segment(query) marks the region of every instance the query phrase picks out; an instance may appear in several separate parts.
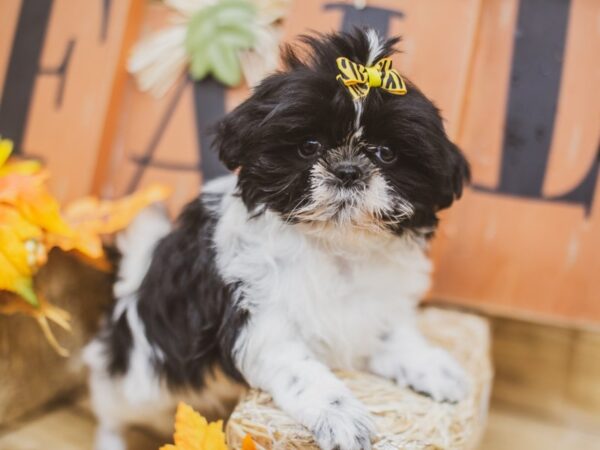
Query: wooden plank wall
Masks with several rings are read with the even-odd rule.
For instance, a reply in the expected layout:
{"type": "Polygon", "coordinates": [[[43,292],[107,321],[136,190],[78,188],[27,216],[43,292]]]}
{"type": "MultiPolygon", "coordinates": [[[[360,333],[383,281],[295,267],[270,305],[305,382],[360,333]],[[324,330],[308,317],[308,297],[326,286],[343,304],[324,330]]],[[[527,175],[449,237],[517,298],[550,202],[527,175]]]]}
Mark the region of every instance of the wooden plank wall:
{"type": "Polygon", "coordinates": [[[43,160],[54,175],[50,180],[51,189],[60,200],[67,201],[89,193],[97,170],[104,157],[111,152],[117,109],[126,77],[125,60],[130,47],[137,35],[137,27],[140,21],[144,0],[125,0],[117,2],[82,2],[67,0],[9,0],[0,3],[0,29],[13,32],[10,38],[0,40],[0,73],[0,134],[15,141],[18,151],[43,160]],[[36,39],[40,30],[40,39],[36,39]]]}
{"type": "Polygon", "coordinates": [[[552,1],[522,0],[484,0],[470,78],[457,140],[469,158],[473,171],[473,186],[443,218],[443,225],[435,244],[436,277],[432,297],[469,305],[493,313],[568,324],[592,325],[600,320],[600,214],[600,186],[598,182],[600,146],[600,90],[587,88],[600,85],[600,2],[593,0],[552,1]],[[557,37],[563,27],[564,38],[557,37]]]}
{"type": "MultiPolygon", "coordinates": [[[[597,179],[600,168],[600,90],[591,87],[600,85],[600,2],[592,0],[370,0],[366,9],[358,11],[351,0],[294,0],[283,30],[286,42],[307,31],[349,30],[356,25],[374,26],[384,35],[403,35],[402,51],[393,62],[441,107],[449,133],[465,151],[473,165],[473,185],[457,205],[442,215],[442,225],[432,252],[436,265],[435,282],[429,298],[467,306],[499,315],[581,326],[596,326],[600,321],[600,252],[600,184],[597,179]]],[[[23,63],[23,54],[11,51],[18,47],[23,12],[48,7],[45,33],[39,47],[39,66],[28,64],[19,86],[30,78],[31,102],[27,106],[22,136],[16,136],[25,154],[43,157],[51,170],[53,191],[63,200],[91,192],[117,197],[153,181],[163,181],[175,187],[171,205],[173,213],[198,192],[203,180],[225,172],[211,151],[207,127],[249,95],[245,86],[230,91],[210,80],[194,83],[183,80],[161,100],[138,91],[131,79],[124,83],[124,62],[134,35],[144,36],[168,22],[170,15],[164,5],[138,0],[115,2],[74,2],[67,0],[8,0],[0,3],[0,44],[0,87],[13,86],[0,97],[0,133],[11,135],[21,107],[8,109],[14,102],[14,74],[10,68],[23,63]]]]}

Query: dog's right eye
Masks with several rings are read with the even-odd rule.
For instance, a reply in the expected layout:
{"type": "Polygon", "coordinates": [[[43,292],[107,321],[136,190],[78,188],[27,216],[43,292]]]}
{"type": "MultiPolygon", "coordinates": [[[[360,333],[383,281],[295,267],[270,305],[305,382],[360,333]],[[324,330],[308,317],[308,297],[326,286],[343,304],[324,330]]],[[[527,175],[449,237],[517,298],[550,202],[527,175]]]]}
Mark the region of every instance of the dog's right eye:
{"type": "Polygon", "coordinates": [[[310,159],[316,156],[322,149],[322,144],[316,140],[312,139],[309,139],[300,146],[298,150],[300,156],[306,159],[310,159]]]}

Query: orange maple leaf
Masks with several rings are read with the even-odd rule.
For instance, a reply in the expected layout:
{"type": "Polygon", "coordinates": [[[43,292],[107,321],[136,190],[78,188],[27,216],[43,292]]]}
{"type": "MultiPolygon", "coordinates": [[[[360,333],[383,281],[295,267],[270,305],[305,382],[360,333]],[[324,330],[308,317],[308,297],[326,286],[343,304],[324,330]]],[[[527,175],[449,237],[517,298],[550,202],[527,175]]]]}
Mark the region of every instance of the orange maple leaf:
{"type": "MultiPolygon", "coordinates": [[[[63,210],[63,217],[73,232],[68,234],[49,232],[46,236],[46,244],[49,248],[56,246],[66,251],[74,250],[89,258],[100,260],[104,256],[101,236],[114,233],[126,227],[141,210],[150,204],[163,200],[169,195],[169,189],[162,185],[152,185],[140,191],[117,200],[100,200],[94,197],[85,197],[72,203],[63,210]]],[[[104,265],[100,262],[100,268],[104,265]]]]}
{"type": "Polygon", "coordinates": [[[170,444],[162,446],[159,450],[227,450],[223,428],[223,422],[220,420],[216,422],[208,423],[206,419],[182,401],[178,406],[176,414],[175,422],[174,445],[170,444]]]}
{"type": "Polygon", "coordinates": [[[247,433],[242,442],[242,446],[241,450],[257,450],[256,444],[252,438],[249,434],[248,435],[247,433]]]}
{"type": "MultiPolygon", "coordinates": [[[[180,402],[177,409],[175,423],[174,444],[168,444],[161,447],[160,450],[227,450],[225,435],[223,431],[223,421],[218,421],[209,423],[205,418],[195,411],[187,404],[180,402]]],[[[242,450],[258,450],[250,435],[246,435],[242,443],[242,450]]]]}

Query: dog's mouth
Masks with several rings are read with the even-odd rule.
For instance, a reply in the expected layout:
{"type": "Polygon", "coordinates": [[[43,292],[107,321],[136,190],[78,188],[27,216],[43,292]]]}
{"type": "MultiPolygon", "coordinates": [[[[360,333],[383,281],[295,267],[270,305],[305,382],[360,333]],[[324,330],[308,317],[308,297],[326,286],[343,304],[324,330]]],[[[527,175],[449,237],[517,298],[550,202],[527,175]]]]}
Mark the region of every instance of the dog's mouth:
{"type": "Polygon", "coordinates": [[[411,205],[394,194],[380,174],[373,172],[368,179],[358,179],[351,183],[342,182],[329,174],[325,177],[319,178],[320,171],[314,171],[310,191],[300,206],[291,211],[288,215],[289,220],[298,223],[333,226],[340,228],[351,228],[366,229],[371,231],[386,232],[411,216],[414,210],[411,205]]]}

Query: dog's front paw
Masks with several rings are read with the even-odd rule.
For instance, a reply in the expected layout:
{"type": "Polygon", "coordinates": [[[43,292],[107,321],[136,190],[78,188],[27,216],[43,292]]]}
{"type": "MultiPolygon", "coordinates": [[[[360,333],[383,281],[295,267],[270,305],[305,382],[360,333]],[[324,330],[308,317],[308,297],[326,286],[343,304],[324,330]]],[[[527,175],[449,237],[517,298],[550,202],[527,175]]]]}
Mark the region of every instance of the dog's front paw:
{"type": "Polygon", "coordinates": [[[441,348],[432,347],[418,349],[413,352],[408,352],[400,357],[400,363],[397,369],[396,382],[402,386],[407,386],[420,393],[430,396],[435,400],[455,403],[464,399],[469,391],[469,378],[465,371],[451,355],[441,348]]]}
{"type": "Polygon", "coordinates": [[[371,440],[375,433],[375,426],[371,416],[364,406],[357,399],[350,397],[340,397],[332,400],[329,406],[319,413],[311,429],[318,444],[322,450],[371,450],[371,440]]]}

